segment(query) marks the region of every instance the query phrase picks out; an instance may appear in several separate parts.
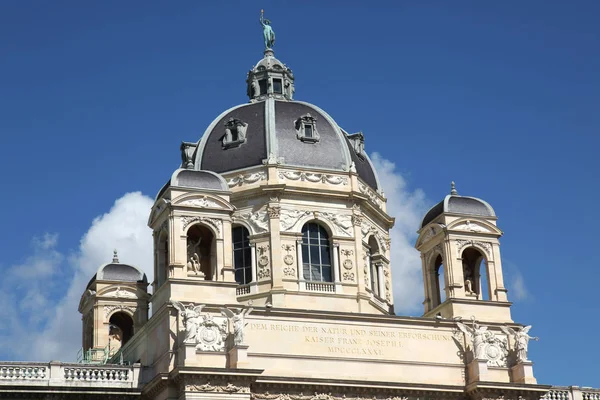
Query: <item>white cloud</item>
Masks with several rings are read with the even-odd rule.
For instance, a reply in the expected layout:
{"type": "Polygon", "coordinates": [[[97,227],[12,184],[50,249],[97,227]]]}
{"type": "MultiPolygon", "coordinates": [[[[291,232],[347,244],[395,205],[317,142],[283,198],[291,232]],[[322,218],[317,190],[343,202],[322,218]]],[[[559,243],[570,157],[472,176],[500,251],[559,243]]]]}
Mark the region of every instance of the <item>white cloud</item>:
{"type": "Polygon", "coordinates": [[[111,261],[113,250],[118,249],[120,262],[131,264],[140,267],[152,281],[152,234],[146,223],[153,200],[137,192],[126,194],[115,202],[110,211],[94,219],[91,226],[80,242],[79,249],[64,263],[65,257],[56,250],[58,234],[46,234],[41,238],[33,238],[34,253],[20,265],[11,267],[0,292],[0,304],[19,304],[16,308],[0,308],[0,316],[6,324],[0,330],[0,353],[14,359],[36,360],[45,361],[55,359],[66,361],[74,360],[81,345],[81,317],[77,311],[80,298],[89,280],[100,266],[111,261]],[[67,287],[66,291],[60,289],[67,287]]]}
{"type": "Polygon", "coordinates": [[[387,198],[387,213],[396,218],[396,223],[391,232],[391,263],[393,279],[395,311],[399,313],[412,313],[420,316],[422,312],[422,303],[424,295],[423,288],[420,256],[418,251],[413,247],[421,221],[428,208],[424,192],[418,188],[412,191],[407,188],[406,180],[395,168],[395,164],[383,158],[377,153],[373,153],[371,157],[382,187],[387,198]]]}
{"type": "Polygon", "coordinates": [[[509,291],[508,295],[510,300],[517,301],[525,301],[531,299],[531,295],[529,291],[526,286],[524,278],[517,265],[513,263],[508,260],[503,261],[505,278],[509,291]]]}

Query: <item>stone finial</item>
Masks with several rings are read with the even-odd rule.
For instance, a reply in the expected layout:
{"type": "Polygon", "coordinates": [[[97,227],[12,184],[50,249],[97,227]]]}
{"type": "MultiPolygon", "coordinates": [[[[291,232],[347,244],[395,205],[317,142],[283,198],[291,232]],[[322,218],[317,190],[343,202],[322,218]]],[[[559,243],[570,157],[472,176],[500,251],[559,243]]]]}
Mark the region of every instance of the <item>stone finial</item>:
{"type": "Polygon", "coordinates": [[[458,193],[456,189],[455,183],[453,180],[451,183],[451,190],[450,194],[453,195],[458,195],[458,193]]]}
{"type": "Polygon", "coordinates": [[[117,251],[116,248],[113,252],[113,257],[112,262],[115,263],[119,263],[118,254],[117,255],[117,251]]]}

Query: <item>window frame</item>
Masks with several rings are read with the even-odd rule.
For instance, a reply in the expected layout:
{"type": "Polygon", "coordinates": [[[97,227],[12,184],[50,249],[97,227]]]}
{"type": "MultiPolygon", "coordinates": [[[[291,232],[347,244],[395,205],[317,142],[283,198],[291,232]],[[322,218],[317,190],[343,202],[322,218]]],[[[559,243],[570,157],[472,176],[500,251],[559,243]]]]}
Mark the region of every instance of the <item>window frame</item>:
{"type": "Polygon", "coordinates": [[[237,283],[241,285],[249,284],[253,282],[252,277],[252,248],[249,237],[250,235],[249,231],[244,225],[236,225],[232,227],[232,247],[233,257],[234,277],[237,283]],[[241,241],[236,241],[236,230],[242,230],[242,237],[241,241]],[[241,269],[243,277],[242,282],[238,281],[237,276],[237,271],[241,269]],[[236,254],[241,253],[242,265],[238,265],[236,254]],[[240,246],[236,248],[239,243],[240,246]]]}
{"type": "Polygon", "coordinates": [[[329,233],[322,225],[315,222],[308,222],[302,226],[302,239],[301,243],[302,249],[302,278],[308,282],[315,282],[334,283],[334,278],[333,251],[329,233]],[[317,263],[313,259],[315,250],[318,255],[317,263]],[[328,276],[325,277],[324,270],[328,270],[328,276]],[[323,262],[324,258],[328,258],[328,263],[323,262]],[[318,270],[318,276],[312,272],[318,270]],[[316,232],[310,229],[316,227],[316,232]]]}

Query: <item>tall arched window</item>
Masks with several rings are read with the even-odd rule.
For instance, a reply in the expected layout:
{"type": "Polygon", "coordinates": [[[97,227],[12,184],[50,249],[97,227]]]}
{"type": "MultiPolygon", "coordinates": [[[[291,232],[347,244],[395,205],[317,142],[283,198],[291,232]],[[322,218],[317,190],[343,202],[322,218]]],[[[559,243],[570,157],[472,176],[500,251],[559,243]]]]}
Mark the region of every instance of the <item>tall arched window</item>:
{"type": "Polygon", "coordinates": [[[435,301],[434,307],[439,305],[446,300],[446,292],[443,260],[441,255],[438,255],[435,262],[434,267],[435,288],[436,293],[434,295],[436,296],[435,301]]]}
{"type": "Polygon", "coordinates": [[[232,230],[234,261],[235,279],[240,284],[246,284],[252,281],[251,249],[248,230],[242,226],[237,226],[232,229],[232,230]]]}
{"type": "Polygon", "coordinates": [[[378,296],[382,296],[379,292],[380,284],[380,271],[378,267],[378,256],[380,255],[379,248],[377,241],[374,236],[370,236],[368,243],[369,246],[368,251],[369,262],[370,276],[370,288],[373,293],[378,296]]]}
{"type": "Polygon", "coordinates": [[[303,276],[305,280],[310,281],[332,282],[331,250],[329,241],[329,237],[325,229],[318,224],[312,222],[304,225],[302,229],[302,246],[303,268],[303,276]]]}

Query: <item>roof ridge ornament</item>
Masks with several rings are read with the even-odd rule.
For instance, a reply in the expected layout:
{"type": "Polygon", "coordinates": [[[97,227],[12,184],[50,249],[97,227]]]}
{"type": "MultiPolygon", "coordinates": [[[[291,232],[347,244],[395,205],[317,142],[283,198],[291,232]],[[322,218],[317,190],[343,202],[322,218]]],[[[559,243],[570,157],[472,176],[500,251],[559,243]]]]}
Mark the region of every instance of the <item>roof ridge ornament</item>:
{"type": "Polygon", "coordinates": [[[451,189],[450,194],[453,195],[458,195],[458,193],[456,189],[455,183],[453,180],[451,183],[451,189]]]}
{"type": "Polygon", "coordinates": [[[117,251],[115,248],[113,252],[113,257],[112,262],[115,263],[120,263],[119,260],[118,256],[117,251]]]}

